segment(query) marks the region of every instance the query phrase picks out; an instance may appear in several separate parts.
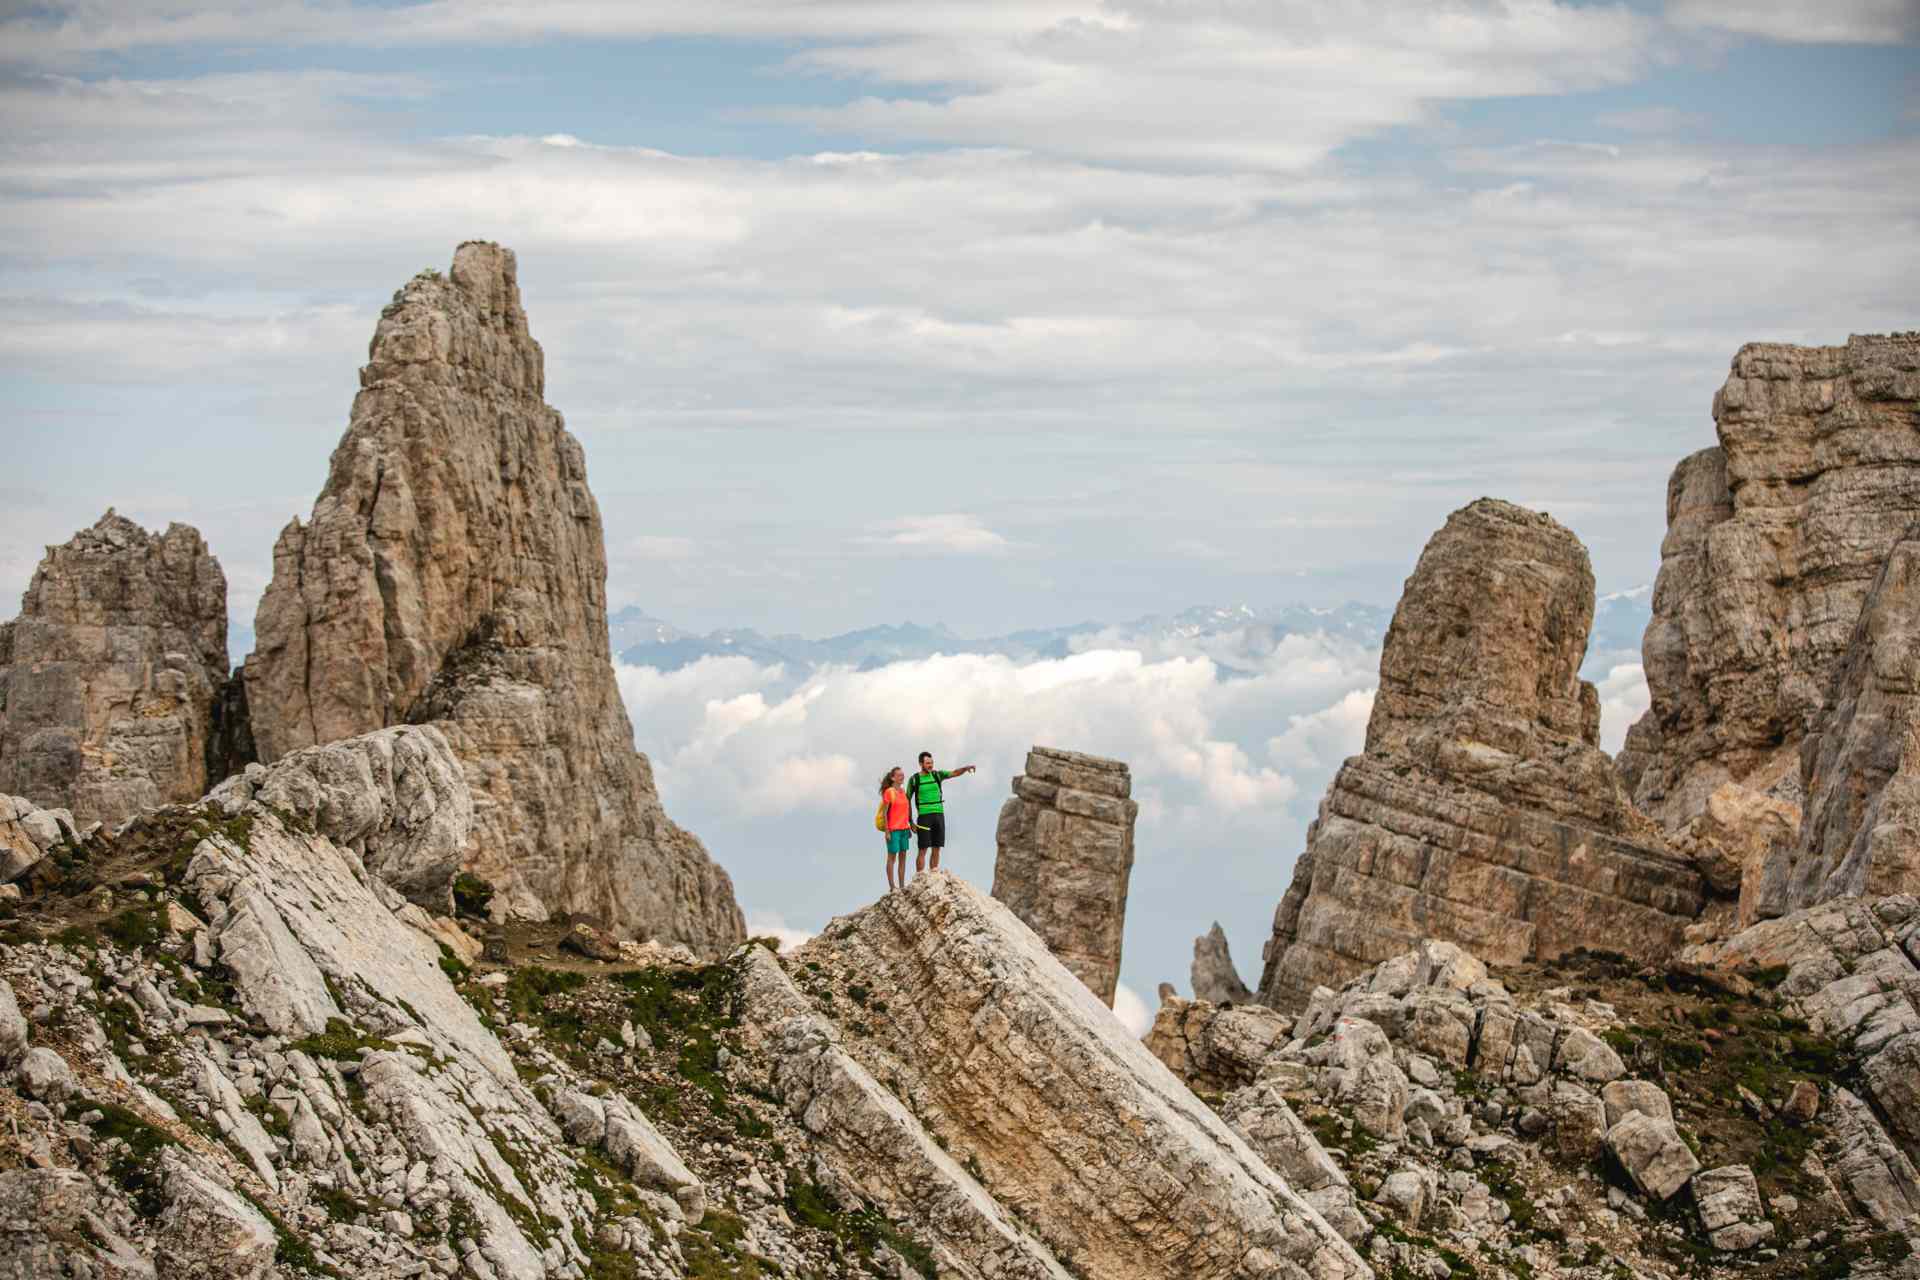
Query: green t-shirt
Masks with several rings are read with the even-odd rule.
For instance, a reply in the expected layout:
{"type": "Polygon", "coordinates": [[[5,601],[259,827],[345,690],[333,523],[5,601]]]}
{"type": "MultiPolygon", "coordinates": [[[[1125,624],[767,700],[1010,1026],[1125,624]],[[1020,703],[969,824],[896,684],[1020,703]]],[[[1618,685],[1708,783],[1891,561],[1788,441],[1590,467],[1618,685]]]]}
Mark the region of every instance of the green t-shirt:
{"type": "Polygon", "coordinates": [[[918,772],[910,777],[909,782],[918,812],[924,814],[939,814],[944,812],[940,783],[954,776],[953,772],[936,770],[931,772],[918,772]]]}

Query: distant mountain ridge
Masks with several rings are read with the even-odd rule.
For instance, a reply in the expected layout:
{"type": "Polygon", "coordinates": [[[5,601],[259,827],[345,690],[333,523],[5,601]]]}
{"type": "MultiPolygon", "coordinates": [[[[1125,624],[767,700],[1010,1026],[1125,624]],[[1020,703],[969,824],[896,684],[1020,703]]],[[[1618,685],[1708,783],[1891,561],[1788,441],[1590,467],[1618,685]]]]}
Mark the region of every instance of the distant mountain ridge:
{"type": "MultiPolygon", "coordinates": [[[[622,663],[673,672],[709,657],[740,656],[762,665],[781,664],[802,670],[835,665],[864,670],[941,654],[986,653],[1023,661],[1055,660],[1096,649],[1137,649],[1151,657],[1206,656],[1230,675],[1251,673],[1289,637],[1321,635],[1368,647],[1380,645],[1392,614],[1388,608],[1358,601],[1335,606],[1279,605],[1200,605],[1169,614],[1150,614],[1119,623],[1088,621],[1061,626],[1023,629],[984,639],[965,639],[944,625],[884,624],[817,639],[786,633],[769,635],[750,628],[730,628],[697,634],[631,606],[609,617],[611,648],[622,663]]],[[[1649,618],[1651,590],[1643,586],[1607,595],[1598,602],[1588,655],[1602,675],[1610,665],[1638,660],[1641,635],[1649,618]]]]}

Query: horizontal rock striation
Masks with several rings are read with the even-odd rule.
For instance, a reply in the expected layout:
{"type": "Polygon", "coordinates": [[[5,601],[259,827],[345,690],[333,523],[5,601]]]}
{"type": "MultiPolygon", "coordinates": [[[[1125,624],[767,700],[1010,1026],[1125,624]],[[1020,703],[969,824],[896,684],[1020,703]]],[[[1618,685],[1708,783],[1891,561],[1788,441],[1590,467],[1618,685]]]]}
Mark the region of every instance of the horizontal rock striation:
{"type": "Polygon", "coordinates": [[[886,1011],[865,1020],[866,1035],[842,1042],[869,1074],[888,1082],[938,1140],[1073,1273],[1119,1280],[1141,1277],[1363,1276],[1369,1270],[1314,1209],[1167,1071],[1005,906],[944,873],[931,873],[859,913],[833,922],[794,958],[832,984],[852,979],[886,995],[886,1011]]]}
{"type": "Polygon", "coordinates": [[[1598,748],[1598,694],[1578,677],[1594,606],[1593,578],[1585,550],[1571,533],[1545,515],[1485,498],[1455,513],[1429,542],[1406,585],[1383,648],[1380,683],[1363,753],[1346,761],[1324,800],[1277,916],[1258,995],[1275,1008],[1299,1008],[1319,985],[1335,986],[1429,937],[1458,942],[1495,963],[1514,963],[1593,946],[1653,959],[1675,950],[1704,900],[1700,874],[1669,851],[1655,826],[1635,811],[1611,762],[1598,748]]]}
{"type": "Polygon", "coordinates": [[[1030,749],[1023,773],[1012,780],[1013,797],[1004,803],[997,825],[997,855],[992,893],[1047,942],[1053,953],[1101,999],[1111,1005],[1119,976],[1138,804],[1130,798],[1131,778],[1125,762],[1038,746],[1030,749]]]}
{"type": "Polygon", "coordinates": [[[22,600],[21,614],[0,637],[0,794],[21,795],[44,807],[68,809],[79,824],[114,823],[163,804],[192,802],[227,772],[227,752],[216,707],[228,682],[225,575],[196,529],[176,523],[157,536],[111,511],[61,546],[48,548],[22,600]]]}
{"type": "Polygon", "coordinates": [[[402,723],[434,723],[463,766],[475,798],[469,868],[496,886],[495,911],[538,920],[556,912],[587,913],[623,932],[682,942],[711,955],[745,936],[730,880],[693,837],[667,818],[615,684],[607,641],[604,534],[579,444],[544,400],[543,353],[526,328],[512,252],[490,243],[460,245],[448,276],[423,272],[398,292],[378,323],[348,426],[309,522],[293,521],[280,537],[256,625],[257,649],[244,667],[254,737],[261,759],[272,762],[300,749],[402,723]]]}
{"type": "Polygon", "coordinates": [[[1668,485],[1668,526],[1643,653],[1652,706],[1632,737],[1636,801],[1676,833],[1702,812],[1713,793],[1728,783],[1800,803],[1800,746],[1818,722],[1853,638],[1863,605],[1892,547],[1920,517],[1920,333],[1850,338],[1844,346],[1812,348],[1754,343],[1740,349],[1712,408],[1720,444],[1682,460],[1668,485]]]}

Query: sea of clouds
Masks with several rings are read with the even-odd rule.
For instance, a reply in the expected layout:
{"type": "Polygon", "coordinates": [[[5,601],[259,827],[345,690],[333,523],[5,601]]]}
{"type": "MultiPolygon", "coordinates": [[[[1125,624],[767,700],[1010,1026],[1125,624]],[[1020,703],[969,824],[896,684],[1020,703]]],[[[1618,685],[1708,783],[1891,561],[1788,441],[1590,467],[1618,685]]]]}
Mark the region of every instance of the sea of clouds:
{"type": "MultiPolygon", "coordinates": [[[[996,817],[1029,747],[1040,743],[1115,757],[1129,762],[1140,807],[1118,1011],[1138,1032],[1150,1018],[1150,995],[1161,980],[1186,988],[1192,940],[1217,919],[1226,929],[1244,978],[1257,982],[1262,944],[1324,790],[1342,759],[1360,750],[1377,680],[1379,648],[1365,640],[1322,634],[1286,636],[1269,647],[1212,635],[1185,643],[1102,632],[1068,657],[1027,662],[996,654],[953,653],[861,670],[830,665],[806,670],[734,657],[710,657],[673,671],[621,664],[619,683],[671,814],[701,837],[734,878],[752,930],[795,941],[874,899],[885,887],[880,843],[870,824],[880,776],[928,748],[944,769],[975,763],[980,775],[948,783],[949,867],[984,888],[992,882],[996,817]]],[[[1610,750],[1646,701],[1637,663],[1618,663],[1600,675],[1610,750]]]]}

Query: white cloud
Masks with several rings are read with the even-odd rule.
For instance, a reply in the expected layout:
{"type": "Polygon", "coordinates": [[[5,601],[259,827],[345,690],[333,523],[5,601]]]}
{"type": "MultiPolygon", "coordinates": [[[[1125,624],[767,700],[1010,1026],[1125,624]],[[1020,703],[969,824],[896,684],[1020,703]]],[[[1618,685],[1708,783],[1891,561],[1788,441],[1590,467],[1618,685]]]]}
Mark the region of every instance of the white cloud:
{"type": "Polygon", "coordinates": [[[1112,1008],[1115,1016],[1135,1039],[1143,1038],[1152,1026],[1154,1012],[1136,991],[1123,982],[1117,984],[1112,1008]]]}
{"type": "Polygon", "coordinates": [[[790,926],[778,912],[761,910],[748,915],[746,924],[748,937],[772,937],[778,941],[780,952],[790,952],[815,936],[814,932],[790,926]]]}
{"type": "Polygon", "coordinates": [[[1276,765],[1283,769],[1311,767],[1331,759],[1342,760],[1363,750],[1376,689],[1354,689],[1331,706],[1308,714],[1291,716],[1286,731],[1268,741],[1268,753],[1276,765]]]}
{"type": "Polygon", "coordinates": [[[1005,551],[1010,545],[1006,538],[985,527],[976,516],[962,513],[906,517],[880,525],[881,532],[868,540],[898,547],[959,554],[992,554],[1005,551]]]}
{"type": "Polygon", "coordinates": [[[1642,665],[1636,662],[1612,666],[1605,679],[1595,682],[1601,701],[1601,722],[1600,745],[1608,753],[1617,753],[1623,745],[1628,729],[1650,707],[1650,695],[1642,665]]]}
{"type": "Polygon", "coordinates": [[[658,561],[681,561],[694,556],[696,545],[693,539],[680,536],[650,535],[637,535],[624,542],[623,549],[627,555],[637,560],[658,561]]]}
{"type": "Polygon", "coordinates": [[[1330,636],[1289,636],[1232,679],[1206,656],[1108,648],[1026,664],[995,655],[961,653],[861,670],[827,668],[802,673],[737,658],[705,659],[671,673],[620,665],[619,683],[670,814],[700,836],[731,873],[751,917],[772,909],[795,927],[813,928],[876,897],[885,884],[881,846],[870,823],[877,780],[890,765],[908,766],[919,749],[933,749],[943,768],[977,764],[980,773],[947,784],[950,842],[946,866],[984,888],[992,882],[995,816],[1033,744],[1057,745],[1127,760],[1141,807],[1125,957],[1135,989],[1185,974],[1192,938],[1220,916],[1254,955],[1320,794],[1349,747],[1336,731],[1300,730],[1362,715],[1378,653],[1330,636]],[[1296,725],[1283,758],[1266,750],[1275,727],[1296,725]]]}
{"type": "Polygon", "coordinates": [[[1893,44],[1920,36],[1920,7],[1911,0],[1824,0],[1814,5],[1801,0],[1673,0],[1665,10],[1668,20],[1682,27],[1699,27],[1787,42],[1893,44]]]}

